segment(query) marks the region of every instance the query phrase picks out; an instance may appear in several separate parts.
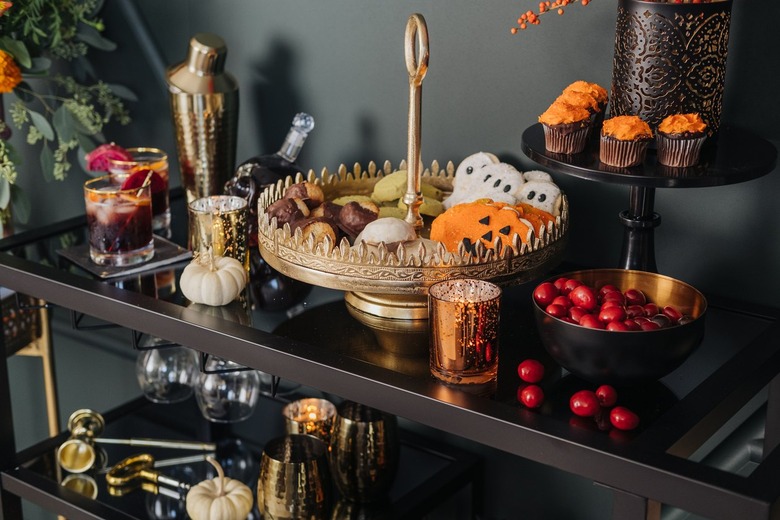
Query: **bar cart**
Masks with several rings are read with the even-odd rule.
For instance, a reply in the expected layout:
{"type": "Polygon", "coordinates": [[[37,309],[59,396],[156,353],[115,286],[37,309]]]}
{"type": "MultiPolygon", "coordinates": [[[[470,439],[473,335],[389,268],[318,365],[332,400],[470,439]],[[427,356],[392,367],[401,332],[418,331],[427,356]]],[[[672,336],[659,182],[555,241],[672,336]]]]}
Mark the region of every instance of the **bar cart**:
{"type": "MultiPolygon", "coordinates": [[[[502,330],[502,350],[497,389],[491,396],[476,395],[439,384],[428,375],[426,357],[405,357],[383,349],[372,330],[351,317],[339,293],[314,287],[309,308],[294,318],[270,325],[259,319],[253,327],[186,308],[180,299],[160,299],[138,290],[96,279],[52,254],[62,234],[84,237],[84,218],[78,218],[11,237],[0,242],[0,285],[74,312],[128,328],[136,334],[149,334],[304,384],[497,449],[587,478],[614,491],[613,518],[646,518],[661,502],[710,518],[774,518],[780,493],[780,485],[774,477],[780,469],[780,456],[775,448],[780,440],[780,310],[718,299],[709,294],[707,331],[703,344],[678,370],[640,393],[664,404],[635,433],[619,438],[569,424],[569,411],[554,407],[542,413],[524,409],[517,403],[517,363],[531,355],[552,364],[538,342],[530,307],[530,283],[506,289],[502,311],[513,317],[502,330]],[[768,397],[757,412],[767,417],[762,459],[748,476],[741,476],[688,457],[725,426],[737,411],[766,391],[768,397]]],[[[66,438],[67,432],[17,454],[11,414],[7,364],[4,356],[0,372],[2,518],[20,517],[20,496],[70,518],[133,518],[102,502],[76,495],[36,469],[38,461],[66,438]]],[[[108,424],[134,424],[134,420],[163,427],[158,411],[134,416],[137,402],[107,414],[108,424]]],[[[547,389],[551,395],[571,384],[562,370],[554,370],[547,389]]],[[[460,469],[448,490],[474,480],[474,466],[460,469]]],[[[184,232],[174,218],[174,240],[183,241],[184,232]]],[[[173,266],[178,277],[182,266],[173,266]]]]}

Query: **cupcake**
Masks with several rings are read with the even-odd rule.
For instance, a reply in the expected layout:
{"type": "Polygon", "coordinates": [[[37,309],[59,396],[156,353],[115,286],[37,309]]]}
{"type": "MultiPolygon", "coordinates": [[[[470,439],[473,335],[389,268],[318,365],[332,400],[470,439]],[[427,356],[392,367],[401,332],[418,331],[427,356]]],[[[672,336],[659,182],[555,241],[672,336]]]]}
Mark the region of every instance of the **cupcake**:
{"type": "Polygon", "coordinates": [[[581,152],[585,147],[590,126],[591,114],[587,109],[562,102],[554,102],[545,112],[539,116],[538,121],[542,124],[545,138],[545,146],[548,151],[553,153],[572,154],[581,152]]]}
{"type": "Polygon", "coordinates": [[[697,113],[690,114],[676,114],[666,117],[659,125],[656,132],[657,150],[657,159],[660,164],[672,167],[686,167],[695,165],[698,161],[702,145],[706,138],[707,125],[697,113]]]}
{"type": "Polygon", "coordinates": [[[598,109],[595,115],[593,126],[595,129],[599,129],[604,119],[609,99],[608,91],[604,88],[597,84],[580,80],[572,83],[563,90],[563,95],[573,92],[586,94],[595,99],[598,105],[598,109]]]}
{"type": "Polygon", "coordinates": [[[600,146],[600,161],[605,164],[618,167],[629,167],[638,165],[643,162],[649,144],[652,140],[653,134],[648,124],[637,116],[617,116],[604,121],[601,131],[600,146]]]}

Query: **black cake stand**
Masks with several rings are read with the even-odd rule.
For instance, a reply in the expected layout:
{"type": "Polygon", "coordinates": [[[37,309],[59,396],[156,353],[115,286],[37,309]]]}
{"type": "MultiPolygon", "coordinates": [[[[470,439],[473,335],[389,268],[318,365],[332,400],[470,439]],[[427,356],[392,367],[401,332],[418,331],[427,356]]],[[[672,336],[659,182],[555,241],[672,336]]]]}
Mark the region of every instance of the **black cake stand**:
{"type": "Polygon", "coordinates": [[[615,168],[600,162],[598,136],[591,140],[582,153],[569,155],[552,153],[546,150],[542,126],[538,123],[525,130],[522,136],[522,150],[533,161],[554,171],[594,181],[626,185],[630,187],[629,209],[621,212],[618,216],[625,229],[619,268],[657,272],[654,249],[654,228],[660,224],[662,218],[653,210],[656,188],[689,188],[728,185],[752,180],[767,174],[774,169],[778,152],[772,143],[745,130],[722,125],[717,136],[709,138],[705,144],[698,165],[679,169],[658,164],[654,148],[650,149],[643,164],[629,168],[615,168]]]}

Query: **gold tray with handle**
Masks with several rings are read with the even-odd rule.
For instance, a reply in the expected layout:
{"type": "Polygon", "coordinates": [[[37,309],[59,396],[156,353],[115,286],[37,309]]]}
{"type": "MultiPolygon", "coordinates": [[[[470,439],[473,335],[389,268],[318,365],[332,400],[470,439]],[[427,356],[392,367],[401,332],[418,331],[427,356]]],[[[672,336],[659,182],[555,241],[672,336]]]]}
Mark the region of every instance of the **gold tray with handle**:
{"type": "Polygon", "coordinates": [[[346,301],[358,313],[367,314],[366,319],[380,318],[414,320],[427,320],[427,289],[434,283],[451,278],[476,278],[502,285],[522,283],[546,273],[559,262],[564,252],[568,228],[568,204],[564,194],[560,217],[524,244],[517,235],[510,247],[502,247],[497,240],[495,248],[485,248],[480,242],[471,254],[462,248],[457,252],[448,252],[442,243],[427,240],[431,225],[420,216],[421,180],[451,194],[455,168],[451,161],[442,169],[436,161],[423,171],[420,155],[420,107],[422,80],[427,69],[428,54],[426,25],[422,15],[410,16],[406,29],[406,59],[410,87],[408,156],[396,169],[387,160],[380,169],[373,161],[364,167],[357,163],[350,170],[342,164],[334,174],[325,169],[318,175],[312,170],[306,175],[300,173],[265,189],[258,199],[259,230],[258,235],[260,253],[269,265],[287,276],[315,285],[346,291],[346,301]],[[317,243],[311,235],[305,240],[299,229],[292,233],[289,225],[280,226],[265,213],[266,208],[282,197],[287,187],[298,182],[313,182],[321,186],[327,201],[345,195],[370,195],[376,183],[385,175],[405,169],[408,175],[407,190],[402,199],[408,208],[405,220],[415,227],[419,239],[402,244],[393,252],[383,245],[350,244],[346,237],[336,244],[327,238],[317,243]]]}

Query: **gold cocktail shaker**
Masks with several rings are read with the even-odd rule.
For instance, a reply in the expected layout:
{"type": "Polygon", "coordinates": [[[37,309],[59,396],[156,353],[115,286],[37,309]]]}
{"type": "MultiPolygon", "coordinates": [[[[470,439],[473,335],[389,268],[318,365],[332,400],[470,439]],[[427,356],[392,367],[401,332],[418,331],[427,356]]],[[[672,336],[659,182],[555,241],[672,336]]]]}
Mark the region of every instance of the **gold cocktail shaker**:
{"type": "Polygon", "coordinates": [[[191,38],[187,57],[185,61],[168,69],[167,74],[173,120],[175,128],[182,183],[186,193],[188,203],[198,198],[221,194],[225,183],[233,174],[235,164],[238,116],[238,82],[224,69],[227,50],[224,40],[215,34],[199,33],[191,38]]]}

